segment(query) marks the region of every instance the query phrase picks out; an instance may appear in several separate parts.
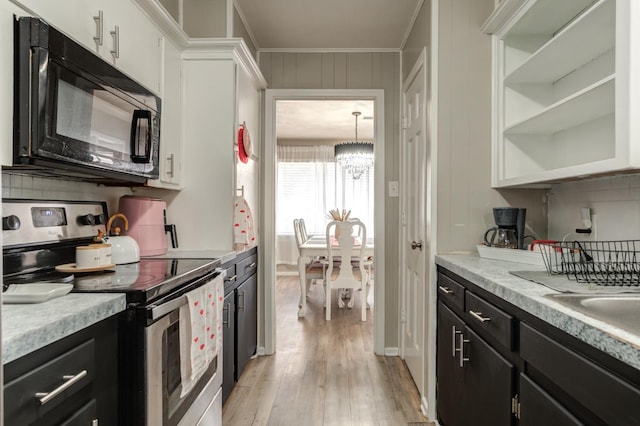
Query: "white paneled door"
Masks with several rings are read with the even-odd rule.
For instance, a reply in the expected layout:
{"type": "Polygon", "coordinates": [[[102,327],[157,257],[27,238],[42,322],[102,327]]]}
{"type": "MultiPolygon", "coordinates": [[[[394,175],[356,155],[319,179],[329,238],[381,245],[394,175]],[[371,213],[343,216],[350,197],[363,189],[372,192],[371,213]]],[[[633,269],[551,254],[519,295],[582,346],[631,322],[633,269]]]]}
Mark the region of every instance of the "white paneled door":
{"type": "Polygon", "coordinates": [[[427,211],[427,154],[428,143],[426,119],[427,115],[426,107],[426,73],[424,61],[419,61],[418,65],[411,73],[405,84],[403,96],[403,134],[401,150],[401,208],[402,226],[400,247],[402,259],[401,318],[402,327],[401,344],[401,353],[421,394],[425,396],[425,315],[427,311],[425,290],[427,281],[426,265],[428,242],[426,233],[427,211]]]}

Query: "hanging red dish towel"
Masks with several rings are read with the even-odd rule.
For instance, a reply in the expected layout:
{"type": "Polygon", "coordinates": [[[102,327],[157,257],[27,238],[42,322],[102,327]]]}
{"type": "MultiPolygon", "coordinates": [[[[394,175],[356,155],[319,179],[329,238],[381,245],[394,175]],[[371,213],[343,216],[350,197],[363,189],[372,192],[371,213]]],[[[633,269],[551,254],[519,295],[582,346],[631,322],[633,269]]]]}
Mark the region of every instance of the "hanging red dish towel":
{"type": "Polygon", "coordinates": [[[249,205],[243,196],[236,196],[234,203],[234,247],[237,252],[243,251],[256,245],[256,241],[254,229],[253,217],[249,205]]]}
{"type": "Polygon", "coordinates": [[[224,298],[224,279],[227,271],[223,271],[214,280],[186,294],[187,303],[180,307],[180,365],[182,389],[181,397],[187,394],[202,376],[214,358],[218,355],[222,342],[222,309],[224,298]]]}

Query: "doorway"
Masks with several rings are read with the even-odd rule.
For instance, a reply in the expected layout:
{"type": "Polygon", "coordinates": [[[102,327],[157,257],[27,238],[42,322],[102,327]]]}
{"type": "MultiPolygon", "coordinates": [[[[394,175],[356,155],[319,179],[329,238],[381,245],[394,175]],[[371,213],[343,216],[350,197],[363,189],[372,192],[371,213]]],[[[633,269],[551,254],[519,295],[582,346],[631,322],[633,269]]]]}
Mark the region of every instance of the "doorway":
{"type": "MultiPolygon", "coordinates": [[[[279,101],[342,100],[348,101],[367,100],[373,102],[374,114],[373,127],[375,163],[374,168],[374,205],[384,207],[384,90],[310,90],[284,89],[282,90],[267,90],[265,96],[265,134],[263,152],[263,195],[262,202],[264,222],[262,232],[262,256],[264,268],[264,352],[269,355],[276,351],[276,308],[275,304],[276,282],[276,167],[277,155],[276,118],[279,101]]],[[[384,208],[377,208],[374,220],[376,272],[374,283],[374,353],[384,354],[384,258],[384,208]]],[[[293,320],[304,321],[304,318],[298,319],[293,320]]]]}

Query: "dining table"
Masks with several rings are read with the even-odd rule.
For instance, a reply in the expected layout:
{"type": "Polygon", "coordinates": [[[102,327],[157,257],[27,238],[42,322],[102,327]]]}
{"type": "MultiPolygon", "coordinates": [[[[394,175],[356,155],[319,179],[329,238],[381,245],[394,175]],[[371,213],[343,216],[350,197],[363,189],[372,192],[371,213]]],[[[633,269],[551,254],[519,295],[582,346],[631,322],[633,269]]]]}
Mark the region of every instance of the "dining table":
{"type": "MultiPolygon", "coordinates": [[[[328,249],[325,235],[311,236],[303,243],[299,247],[299,255],[297,264],[299,273],[301,297],[300,298],[298,316],[301,318],[305,316],[306,308],[306,266],[315,258],[328,255],[328,249]]],[[[373,237],[367,239],[362,256],[369,257],[374,255],[374,242],[373,237]]],[[[360,244],[356,243],[354,249],[360,250],[360,244]]]]}

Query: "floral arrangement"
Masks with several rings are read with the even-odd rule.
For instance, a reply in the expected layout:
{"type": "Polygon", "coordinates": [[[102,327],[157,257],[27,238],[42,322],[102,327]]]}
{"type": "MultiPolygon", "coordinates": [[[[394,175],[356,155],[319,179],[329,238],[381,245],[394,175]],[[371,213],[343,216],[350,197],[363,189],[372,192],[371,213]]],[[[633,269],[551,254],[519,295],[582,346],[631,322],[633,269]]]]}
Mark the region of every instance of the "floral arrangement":
{"type": "Polygon", "coordinates": [[[351,210],[347,211],[344,209],[340,210],[336,208],[337,209],[333,209],[329,210],[329,214],[327,217],[330,219],[337,221],[344,221],[348,220],[349,214],[350,216],[351,210]]]}

